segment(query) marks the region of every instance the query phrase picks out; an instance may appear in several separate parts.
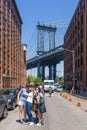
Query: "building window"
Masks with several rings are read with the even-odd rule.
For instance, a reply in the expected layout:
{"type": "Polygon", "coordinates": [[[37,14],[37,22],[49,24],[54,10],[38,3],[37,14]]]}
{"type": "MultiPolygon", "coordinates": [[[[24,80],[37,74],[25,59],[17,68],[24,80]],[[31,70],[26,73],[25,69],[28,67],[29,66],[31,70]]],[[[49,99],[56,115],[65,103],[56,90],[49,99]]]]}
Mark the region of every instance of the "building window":
{"type": "Polygon", "coordinates": [[[75,61],[75,68],[77,68],[77,61],[75,61]]]}
{"type": "Polygon", "coordinates": [[[6,21],[5,18],[2,19],[3,27],[7,26],[6,25],[6,21]]]}
{"type": "Polygon", "coordinates": [[[7,27],[7,34],[10,35],[10,29],[11,28],[7,27]]]}
{"type": "Polygon", "coordinates": [[[78,31],[80,27],[80,25],[79,20],[78,22],[78,31]]]}
{"type": "Polygon", "coordinates": [[[77,48],[75,51],[75,55],[77,58],[77,48]]]}
{"type": "Polygon", "coordinates": [[[78,33],[78,43],[80,40],[79,34],[78,33]]]}
{"type": "Polygon", "coordinates": [[[9,20],[10,14],[9,10],[7,13],[8,18],[9,20]]]}
{"type": "Polygon", "coordinates": [[[81,1],[80,5],[81,9],[83,9],[85,4],[84,1],[81,1]]]}
{"type": "Polygon", "coordinates": [[[78,11],[78,13],[79,15],[81,10],[79,6],[78,11]]]}
{"type": "Polygon", "coordinates": [[[8,6],[10,6],[10,0],[8,0],[8,6]]]}
{"type": "Polygon", "coordinates": [[[78,56],[80,53],[80,47],[78,47],[78,56]]]}
{"type": "Polygon", "coordinates": [[[80,80],[83,80],[83,71],[80,71],[80,80]]]}
{"type": "Polygon", "coordinates": [[[78,82],[79,80],[79,73],[78,71],[77,76],[78,82]]]}
{"type": "Polygon", "coordinates": [[[5,39],[5,35],[3,41],[3,43],[4,50],[6,45],[4,44],[6,44],[5,39]]]}
{"type": "Polygon", "coordinates": [[[5,74],[5,68],[3,68],[3,74],[5,74]]]}
{"type": "Polygon", "coordinates": [[[75,21],[78,17],[78,13],[76,13],[75,16],[75,21]]]}
{"type": "Polygon", "coordinates": [[[75,26],[75,32],[77,35],[77,26],[75,26]]]}
{"type": "Polygon", "coordinates": [[[5,13],[6,10],[6,5],[3,1],[3,9],[5,13]]]}
{"type": "Polygon", "coordinates": [[[77,45],[77,36],[75,39],[75,45],[77,45]]]}
{"type": "Polygon", "coordinates": [[[73,42],[73,49],[74,47],[74,40],[73,42]]]}
{"type": "Polygon", "coordinates": [[[78,58],[78,67],[80,67],[80,60],[78,58]]]}
{"type": "Polygon", "coordinates": [[[83,43],[81,43],[81,54],[83,51],[83,43]]]}
{"type": "Polygon", "coordinates": [[[74,29],[73,31],[73,39],[74,37],[74,29]]]}
{"type": "Polygon", "coordinates": [[[81,25],[83,25],[83,14],[81,17],[81,25]]]}
{"type": "Polygon", "coordinates": [[[81,57],[81,67],[83,64],[83,57],[81,57]]]}
{"type": "Polygon", "coordinates": [[[83,29],[81,29],[81,40],[83,37],[83,29]]]}

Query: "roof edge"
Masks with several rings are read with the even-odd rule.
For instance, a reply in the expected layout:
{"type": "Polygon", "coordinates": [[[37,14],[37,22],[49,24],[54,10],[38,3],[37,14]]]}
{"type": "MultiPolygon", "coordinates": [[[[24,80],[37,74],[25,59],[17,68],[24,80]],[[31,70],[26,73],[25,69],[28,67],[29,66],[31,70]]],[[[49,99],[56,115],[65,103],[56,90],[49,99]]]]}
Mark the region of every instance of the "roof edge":
{"type": "Polygon", "coordinates": [[[15,0],[13,0],[13,3],[17,12],[18,15],[21,22],[22,25],[23,23],[23,22],[18,9],[17,5],[15,0]]]}

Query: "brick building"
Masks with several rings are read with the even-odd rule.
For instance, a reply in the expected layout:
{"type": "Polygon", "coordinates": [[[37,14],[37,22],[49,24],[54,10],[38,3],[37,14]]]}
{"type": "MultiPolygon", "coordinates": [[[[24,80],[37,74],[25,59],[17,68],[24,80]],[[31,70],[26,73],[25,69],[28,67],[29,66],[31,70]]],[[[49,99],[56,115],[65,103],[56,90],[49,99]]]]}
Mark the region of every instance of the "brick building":
{"type": "Polygon", "coordinates": [[[87,86],[87,0],[79,0],[79,2],[73,16],[69,25],[65,34],[64,39],[64,48],[66,48],[70,50],[74,50],[75,52],[75,58],[74,56],[75,64],[75,75],[74,73],[75,78],[73,79],[73,64],[72,53],[68,52],[69,51],[64,51],[64,68],[65,66],[64,73],[65,81],[65,85],[73,85],[73,81],[74,79],[74,82],[75,86],[80,85],[82,89],[86,86],[87,86]]]}
{"type": "Polygon", "coordinates": [[[25,50],[23,50],[23,44],[21,42],[21,32],[22,20],[19,13],[15,0],[0,0],[0,88],[13,87],[15,87],[21,84],[21,85],[25,85],[26,79],[26,69],[25,50]]]}

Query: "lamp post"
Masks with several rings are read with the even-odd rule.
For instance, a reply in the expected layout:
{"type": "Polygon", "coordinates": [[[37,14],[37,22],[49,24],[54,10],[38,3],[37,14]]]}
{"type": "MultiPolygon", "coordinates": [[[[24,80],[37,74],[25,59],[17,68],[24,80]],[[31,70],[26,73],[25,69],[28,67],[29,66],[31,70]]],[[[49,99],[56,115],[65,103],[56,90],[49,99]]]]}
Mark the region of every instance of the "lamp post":
{"type": "Polygon", "coordinates": [[[59,49],[63,49],[68,52],[72,53],[72,61],[73,65],[72,63],[73,67],[73,80],[72,78],[73,82],[73,86],[75,87],[75,51],[74,50],[70,50],[66,48],[61,48],[59,49]]]}

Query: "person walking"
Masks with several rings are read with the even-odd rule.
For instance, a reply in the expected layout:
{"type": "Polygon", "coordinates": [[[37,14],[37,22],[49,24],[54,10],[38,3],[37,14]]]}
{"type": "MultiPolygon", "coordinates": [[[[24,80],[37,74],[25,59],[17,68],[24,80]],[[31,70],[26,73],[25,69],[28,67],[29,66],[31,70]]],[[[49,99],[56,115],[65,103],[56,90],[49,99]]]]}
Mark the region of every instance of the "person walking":
{"type": "MultiPolygon", "coordinates": [[[[41,85],[40,88],[41,93],[43,94],[42,99],[42,104],[46,105],[45,104],[46,100],[44,89],[44,85],[41,85]]],[[[43,113],[41,113],[41,125],[44,125],[44,120],[43,113]]]]}
{"type": "Polygon", "coordinates": [[[53,87],[49,86],[49,97],[51,97],[52,93],[52,88],[53,87]]]}
{"type": "Polygon", "coordinates": [[[80,94],[80,88],[81,90],[80,85],[79,83],[77,87],[78,89],[78,94],[80,94]]]}

